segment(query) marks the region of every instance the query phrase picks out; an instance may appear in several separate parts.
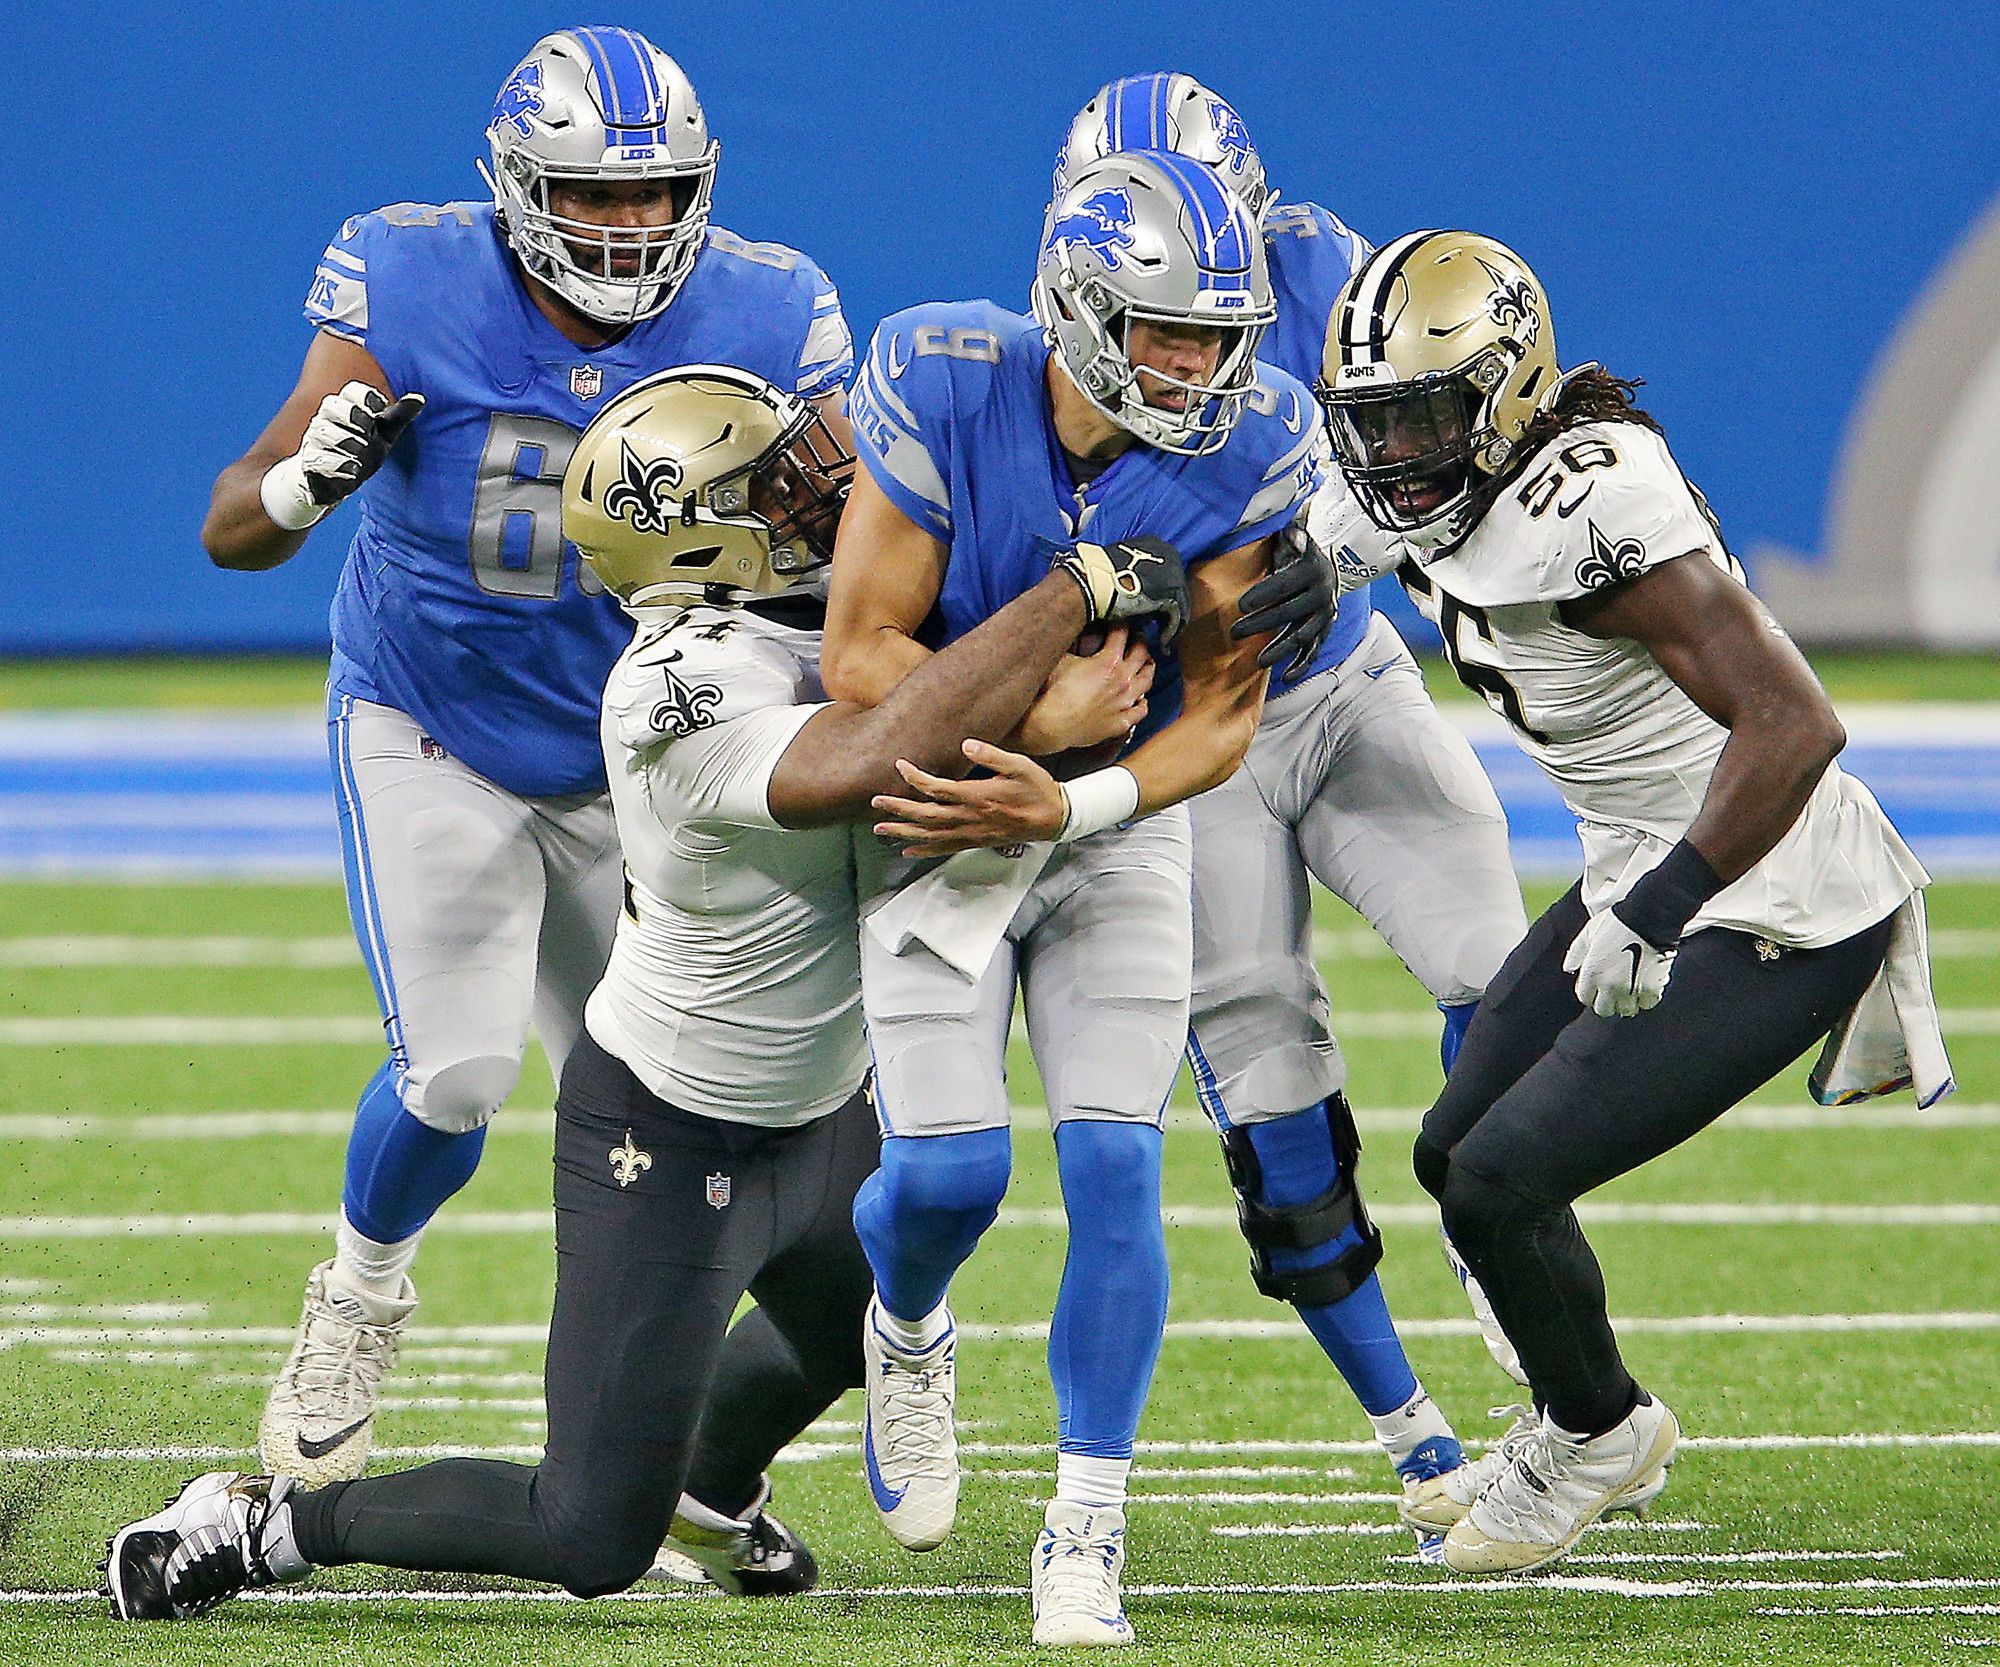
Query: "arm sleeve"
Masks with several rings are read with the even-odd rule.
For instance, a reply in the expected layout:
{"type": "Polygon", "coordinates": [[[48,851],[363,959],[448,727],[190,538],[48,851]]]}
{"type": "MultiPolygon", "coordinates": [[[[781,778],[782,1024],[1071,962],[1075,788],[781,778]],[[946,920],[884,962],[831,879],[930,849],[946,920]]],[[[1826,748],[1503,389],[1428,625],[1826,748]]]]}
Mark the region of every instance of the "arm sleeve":
{"type": "Polygon", "coordinates": [[[320,256],[304,305],[304,316],[309,324],[361,345],[368,345],[368,255],[374,240],[372,229],[378,223],[372,214],[350,218],[320,256]]]}
{"type": "Polygon", "coordinates": [[[874,480],[911,522],[947,544],[953,531],[949,485],[950,455],[945,415],[949,409],[948,359],[940,355],[915,357],[913,343],[915,328],[910,314],[898,314],[879,325],[848,398],[847,413],[852,424],[856,452],[874,480]]]}
{"type": "Polygon", "coordinates": [[[742,826],[772,829],[780,827],[768,808],[769,783],[780,759],[806,722],[829,702],[805,705],[761,708],[670,742],[646,766],[659,801],[673,806],[689,820],[710,819],[742,826]]]}

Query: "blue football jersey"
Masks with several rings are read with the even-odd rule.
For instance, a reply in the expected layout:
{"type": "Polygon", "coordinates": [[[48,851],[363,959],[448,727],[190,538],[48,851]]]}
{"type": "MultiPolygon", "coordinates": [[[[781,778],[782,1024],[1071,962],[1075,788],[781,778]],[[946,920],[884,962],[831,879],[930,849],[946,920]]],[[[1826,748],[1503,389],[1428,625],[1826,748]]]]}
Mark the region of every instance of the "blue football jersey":
{"type": "Polygon", "coordinates": [[[640,378],[680,364],[717,362],[748,369],[805,398],[839,390],[852,369],[852,344],[836,292],[814,262],[796,251],[711,228],[693,270],[668,307],[607,346],[587,351],[561,335],[531,300],[489,204],[396,205],[348,220],[321,259],[304,310],[309,323],[367,347],[396,393],[421,392],[428,401],[379,472],[360,491],[361,516],[331,608],[333,690],[403,710],[451,754],[504,788],[529,797],[603,790],[597,711],[608,670],[632,634],[629,620],[586,572],[560,530],[560,481],[579,434],[598,410],[640,378]]]}
{"type": "MultiPolygon", "coordinates": [[[[1321,478],[1327,448],[1317,408],[1308,390],[1284,372],[1260,364],[1258,386],[1223,448],[1196,458],[1135,444],[1088,484],[1075,485],[1055,434],[1044,380],[1050,350],[1038,323],[986,301],[928,304],[893,315],[879,326],[848,400],[858,454],[873,477],[903,513],[950,548],[931,639],[941,646],[964,634],[1045,577],[1054,554],[1082,538],[1101,543],[1147,534],[1173,543],[1190,566],[1282,530],[1321,478]]],[[[1177,659],[1163,656],[1138,740],[1161,728],[1179,712],[1181,683],[1177,659]]]]}
{"type": "MultiPolygon", "coordinates": [[[[1277,206],[1264,217],[1263,230],[1269,272],[1277,307],[1277,318],[1260,343],[1260,358],[1283,369],[1311,389],[1319,380],[1326,332],[1338,297],[1354,271],[1373,253],[1371,246],[1324,207],[1305,202],[1277,206]]],[[[1336,624],[1309,665],[1289,683],[1274,670],[1271,689],[1274,694],[1343,661],[1359,643],[1374,611],[1369,589],[1363,587],[1342,597],[1336,624]]]]}

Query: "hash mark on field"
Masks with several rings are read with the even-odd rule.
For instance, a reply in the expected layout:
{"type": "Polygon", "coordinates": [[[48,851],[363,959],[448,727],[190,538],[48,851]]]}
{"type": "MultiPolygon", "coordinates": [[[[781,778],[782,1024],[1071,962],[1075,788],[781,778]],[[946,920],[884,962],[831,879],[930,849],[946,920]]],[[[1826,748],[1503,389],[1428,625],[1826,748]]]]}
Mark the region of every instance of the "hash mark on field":
{"type": "MultiPolygon", "coordinates": [[[[1211,1525],[1207,1531],[1213,1536],[1234,1539],[1369,1536],[1406,1536],[1412,1531],[1400,1523],[1366,1522],[1337,1522],[1332,1523],[1262,1524],[1251,1525],[1225,1524],[1211,1525]]],[[[1696,1521],[1647,1519],[1642,1521],[1616,1519],[1595,1524],[1592,1532],[1638,1532],[1649,1533],[1710,1532],[1710,1525],[1696,1521]]],[[[1398,1558],[1398,1562],[1421,1563],[1419,1558],[1398,1558]]]]}

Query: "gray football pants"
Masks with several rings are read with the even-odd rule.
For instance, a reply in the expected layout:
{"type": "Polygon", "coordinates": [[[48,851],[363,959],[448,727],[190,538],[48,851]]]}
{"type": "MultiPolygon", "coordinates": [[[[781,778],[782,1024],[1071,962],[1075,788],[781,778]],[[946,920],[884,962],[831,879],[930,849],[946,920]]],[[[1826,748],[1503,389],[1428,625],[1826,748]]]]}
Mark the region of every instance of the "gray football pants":
{"type": "Polygon", "coordinates": [[[1008,1126],[1005,1057],[1018,978],[1031,1046],[1046,1089],[1052,1122],[1074,1118],[1159,1124],[1185,1043],[1191,957],[1188,824],[1184,809],[1176,807],[1058,848],[1017,909],[987,971],[975,984],[920,944],[893,955],[863,928],[862,983],[875,1071],[877,1110],[885,1135],[941,1135],[1008,1126]]]}
{"type": "Polygon", "coordinates": [[[354,927],[381,1006],[403,1105],[422,1122],[449,1134],[482,1126],[515,1086],[531,1019],[556,1077],[582,1029],[583,1006],[607,961],[622,900],[622,863],[608,794],[529,799],[503,789],[444,752],[399,710],[343,696],[334,699],[330,728],[354,927]]]}
{"type": "Polygon", "coordinates": [[[1225,783],[1189,802],[1194,836],[1194,971],[1190,1049],[1205,1107],[1235,1124],[1263,1121],[1305,1109],[1345,1086],[1346,1064],[1330,1026],[1330,1004],[1313,955],[1310,881],[1314,878],[1361,913],[1440,1004],[1473,1003],[1527,928],[1500,802],[1470,746],[1431,704],[1415,663],[1388,621],[1380,616],[1343,664],[1270,701],[1243,767],[1225,783]]]}

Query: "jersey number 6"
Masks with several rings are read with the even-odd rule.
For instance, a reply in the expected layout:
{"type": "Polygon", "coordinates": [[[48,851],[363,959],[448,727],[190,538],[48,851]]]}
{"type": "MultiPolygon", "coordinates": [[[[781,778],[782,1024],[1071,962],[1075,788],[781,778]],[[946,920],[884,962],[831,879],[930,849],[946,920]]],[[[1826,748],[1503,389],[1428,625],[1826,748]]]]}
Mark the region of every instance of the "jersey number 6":
{"type": "MultiPolygon", "coordinates": [[[[580,432],[556,420],[498,412],[491,419],[480,459],[468,542],[472,575],[481,589],[491,594],[526,599],[555,599],[561,588],[564,542],[561,535],[561,482],[580,432]]],[[[602,590],[589,569],[578,564],[578,587],[593,594],[602,590]]]]}

